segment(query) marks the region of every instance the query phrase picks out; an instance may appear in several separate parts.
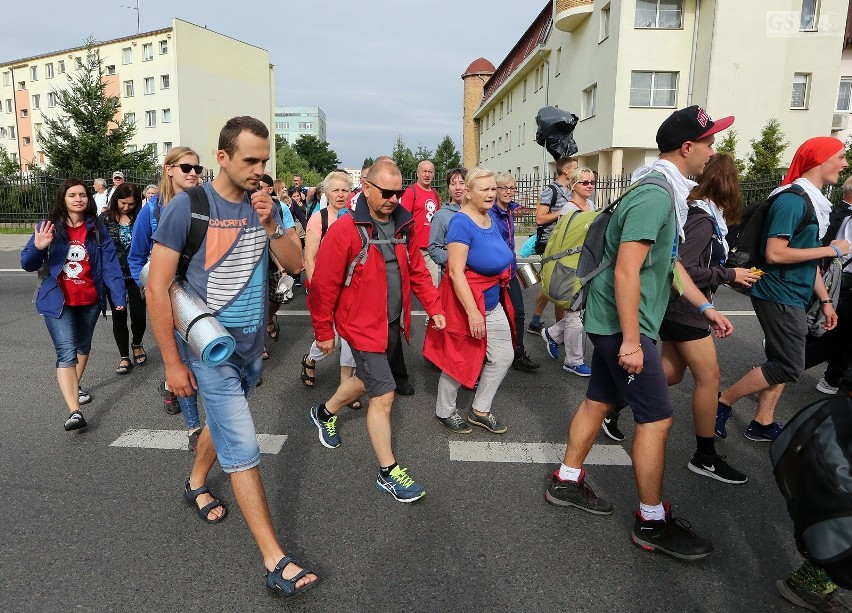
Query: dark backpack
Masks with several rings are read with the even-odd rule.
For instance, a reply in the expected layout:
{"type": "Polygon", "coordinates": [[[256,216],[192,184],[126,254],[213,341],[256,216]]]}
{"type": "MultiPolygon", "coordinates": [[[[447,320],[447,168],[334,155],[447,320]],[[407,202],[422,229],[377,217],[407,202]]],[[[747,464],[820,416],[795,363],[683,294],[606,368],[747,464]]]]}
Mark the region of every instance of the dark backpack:
{"type": "Polygon", "coordinates": [[[848,398],[846,385],[842,384],[833,398],[820,400],[805,407],[790,420],[770,446],[770,456],[777,485],[785,499],[788,511],[793,521],[796,545],[801,554],[821,566],[836,584],[847,589],[852,588],[852,468],[852,399],[848,398]]]}
{"type": "Polygon", "coordinates": [[[794,193],[804,199],[807,207],[804,216],[795,229],[790,239],[799,234],[809,225],[814,214],[813,205],[802,187],[792,183],[789,188],[774,195],[759,203],[746,207],[739,223],[730,227],[727,237],[729,248],[728,256],[724,266],[728,268],[760,268],[766,263],[763,251],[762,244],[766,234],[766,222],[770,208],[775,200],[782,194],[794,193]]]}
{"type": "Polygon", "coordinates": [[[206,190],[200,185],[185,191],[190,198],[191,208],[191,224],[185,245],[180,257],[176,273],[180,277],[185,279],[190,261],[200,248],[208,229],[210,208],[206,190]]]}
{"type": "MultiPolygon", "coordinates": [[[[383,239],[372,239],[370,233],[365,224],[355,224],[359,234],[362,244],[361,250],[350,263],[347,269],[347,273],[344,285],[348,287],[351,283],[356,265],[360,264],[364,265],[368,259],[369,245],[375,245],[392,244],[390,245],[402,244],[407,245],[409,236],[407,232],[399,238],[383,239]]],[[[347,213],[352,214],[349,210],[347,213]]]]}
{"type": "MultiPolygon", "coordinates": [[[[547,241],[543,239],[544,230],[549,227],[554,226],[558,221],[558,220],[545,225],[539,225],[537,228],[535,247],[535,254],[542,255],[546,249],[547,241]]],[[[552,195],[549,205],[552,211],[558,197],[558,193],[556,188],[552,183],[547,186],[551,189],[552,195]]]]}
{"type": "Polygon", "coordinates": [[[576,276],[579,281],[579,290],[572,298],[571,310],[577,311],[584,308],[590,281],[614,262],[614,257],[604,260],[605,238],[607,229],[617,205],[629,194],[640,187],[648,185],[654,185],[664,188],[670,199],[671,203],[669,214],[670,218],[675,209],[675,199],[672,187],[663,177],[645,176],[634,184],[617,199],[599,213],[589,225],[582,246],[576,268],[576,276]]]}

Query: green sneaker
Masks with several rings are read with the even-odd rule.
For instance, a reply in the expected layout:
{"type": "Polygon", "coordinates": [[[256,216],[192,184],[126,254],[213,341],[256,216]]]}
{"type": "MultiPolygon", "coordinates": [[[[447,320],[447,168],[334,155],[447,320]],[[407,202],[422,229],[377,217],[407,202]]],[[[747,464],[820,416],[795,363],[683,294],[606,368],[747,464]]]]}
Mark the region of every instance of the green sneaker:
{"type": "Polygon", "coordinates": [[[390,473],[389,477],[384,477],[380,468],[377,474],[376,487],[381,491],[385,491],[389,493],[399,502],[408,503],[417,501],[425,495],[425,490],[414,481],[407,473],[408,468],[401,468],[398,464],[390,473]]]}

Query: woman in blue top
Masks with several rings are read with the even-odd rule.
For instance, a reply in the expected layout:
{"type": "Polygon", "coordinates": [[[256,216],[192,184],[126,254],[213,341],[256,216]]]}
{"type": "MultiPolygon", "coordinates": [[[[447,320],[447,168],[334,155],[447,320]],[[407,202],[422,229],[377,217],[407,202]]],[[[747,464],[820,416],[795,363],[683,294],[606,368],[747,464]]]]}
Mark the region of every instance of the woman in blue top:
{"type": "Polygon", "coordinates": [[[80,384],[90,353],[92,336],[99,312],[105,313],[108,294],[116,309],[123,310],[126,304],[124,283],[114,244],[106,230],[96,219],[96,206],[84,183],[78,179],[67,179],[60,186],[54,207],[46,221],[39,223],[21,254],[21,267],[28,271],[40,271],[41,282],[35,301],[37,312],[43,316],[56,351],[57,380],[70,414],[64,425],[66,432],[87,426],[79,405],[89,403],[92,397],[81,389],[80,384]]]}
{"type": "Polygon", "coordinates": [[[127,257],[131,243],[133,223],[141,207],[141,196],[138,189],[133,183],[121,183],[113,192],[106,210],[97,218],[106,227],[116,249],[127,293],[127,309],[116,309],[114,303],[112,312],[113,333],[119,350],[120,361],[115,373],[122,375],[129,373],[134,364],[141,366],[148,360],[142,342],[146,327],[146,308],[139,289],[130,272],[127,257]],[[128,333],[128,310],[130,316],[132,339],[128,333]],[[130,352],[132,348],[133,357],[131,362],[130,352]]]}
{"type": "MultiPolygon", "coordinates": [[[[480,426],[494,433],[504,433],[508,428],[496,418],[491,410],[494,397],[514,358],[514,349],[510,324],[501,301],[503,285],[507,288],[514,257],[489,213],[496,199],[497,190],[494,172],[481,168],[474,168],[467,173],[460,212],[450,220],[446,236],[448,258],[442,284],[451,283],[456,299],[466,315],[468,338],[485,341],[485,363],[481,368],[477,390],[467,420],[471,424],[480,426]]],[[[448,373],[445,369],[439,380],[435,417],[452,432],[463,434],[473,431],[460,417],[456,408],[457,392],[466,373],[448,373]]],[[[457,348],[461,351],[468,341],[462,341],[457,348]]],[[[447,334],[447,343],[455,335],[447,334]]],[[[472,368],[479,369],[479,364],[471,364],[472,368]]],[[[453,321],[456,326],[463,322],[453,321]]]]}

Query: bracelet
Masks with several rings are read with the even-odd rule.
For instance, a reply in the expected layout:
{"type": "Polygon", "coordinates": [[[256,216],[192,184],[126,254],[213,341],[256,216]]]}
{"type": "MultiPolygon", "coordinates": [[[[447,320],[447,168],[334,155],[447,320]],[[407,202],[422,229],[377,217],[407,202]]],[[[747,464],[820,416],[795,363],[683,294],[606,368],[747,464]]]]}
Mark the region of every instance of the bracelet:
{"type": "Polygon", "coordinates": [[[632,355],[642,350],[642,346],[640,345],[634,350],[629,352],[623,353],[619,353],[618,352],[617,357],[623,357],[627,356],[632,355]]]}
{"type": "Polygon", "coordinates": [[[823,300],[819,300],[820,304],[833,304],[833,301],[830,299],[827,299],[823,300]]]}
{"type": "Polygon", "coordinates": [[[698,310],[699,314],[703,314],[706,310],[712,308],[715,310],[715,306],[711,303],[707,302],[698,307],[698,310]]]}
{"type": "Polygon", "coordinates": [[[838,258],[842,258],[842,255],[840,250],[837,246],[833,245],[829,245],[835,250],[836,254],[837,259],[838,258]]]}

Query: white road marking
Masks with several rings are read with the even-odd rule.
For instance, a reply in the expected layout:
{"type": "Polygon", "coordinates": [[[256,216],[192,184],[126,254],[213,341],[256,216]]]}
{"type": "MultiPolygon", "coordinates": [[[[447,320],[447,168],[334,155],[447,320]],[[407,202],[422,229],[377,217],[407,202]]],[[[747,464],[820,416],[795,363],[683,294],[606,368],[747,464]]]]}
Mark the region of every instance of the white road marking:
{"type": "MultiPolygon", "coordinates": [[[[565,449],[565,444],[550,443],[518,443],[449,441],[450,461],[485,462],[547,463],[558,463],[563,460],[565,449]]],[[[585,464],[630,466],[632,462],[630,457],[621,445],[607,444],[603,445],[597,444],[592,447],[585,464]]]]}
{"type": "MultiPolygon", "coordinates": [[[[188,438],[185,430],[129,429],[109,445],[116,447],[123,447],[189,451],[187,447],[188,438]]],[[[280,452],[288,436],[284,435],[260,434],[256,434],[261,453],[274,455],[280,452]]]]}

